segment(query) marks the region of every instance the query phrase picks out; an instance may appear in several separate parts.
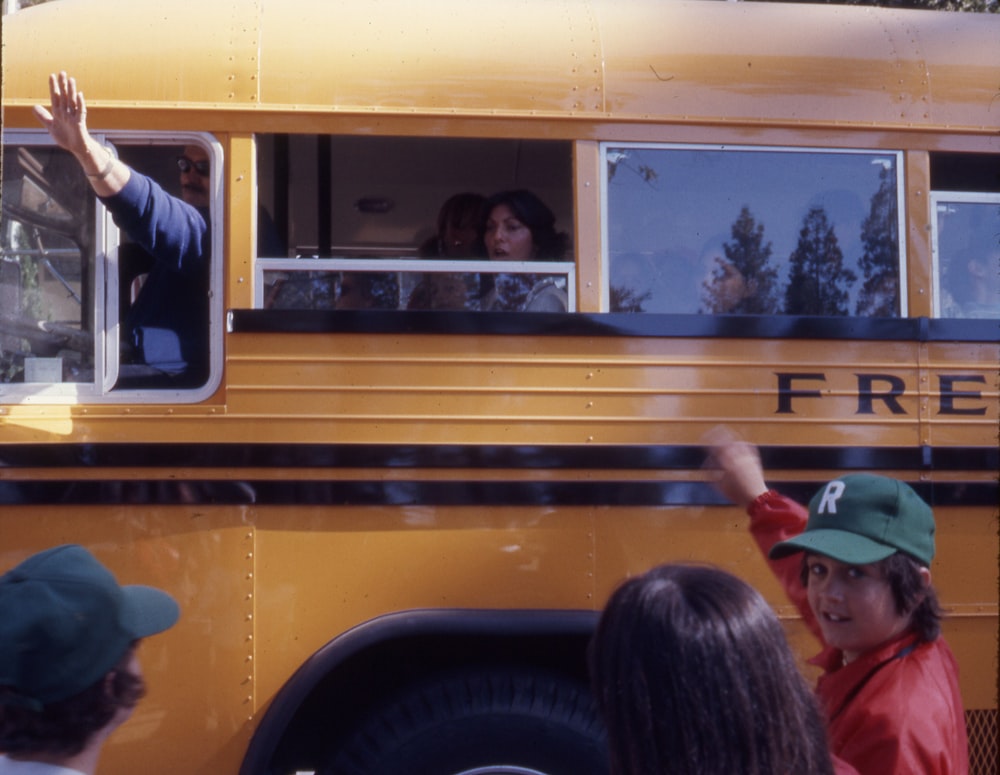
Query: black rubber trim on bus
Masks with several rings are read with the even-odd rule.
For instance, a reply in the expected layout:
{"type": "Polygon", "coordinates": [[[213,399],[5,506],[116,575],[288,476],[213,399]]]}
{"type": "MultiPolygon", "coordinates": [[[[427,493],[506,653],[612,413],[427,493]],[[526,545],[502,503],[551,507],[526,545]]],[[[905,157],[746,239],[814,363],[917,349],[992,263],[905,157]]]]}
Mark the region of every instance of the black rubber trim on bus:
{"type": "MultiPolygon", "coordinates": [[[[498,480],[482,481],[462,479],[443,481],[364,479],[339,481],[277,480],[213,480],[172,478],[164,480],[45,480],[0,482],[0,506],[45,506],[64,505],[87,506],[185,506],[226,505],[346,507],[473,507],[494,508],[517,507],[703,507],[729,504],[709,482],[654,482],[642,480],[586,481],[571,480],[555,481],[498,480]]],[[[965,506],[996,506],[1000,489],[996,482],[908,482],[932,507],[952,505],[965,506]]],[[[801,503],[807,501],[825,482],[768,480],[770,485],[801,503]]]]}
{"type": "MultiPolygon", "coordinates": [[[[698,445],[507,445],[409,444],[175,443],[110,443],[0,444],[0,467],[117,469],[122,468],[318,468],[465,469],[482,470],[499,469],[662,470],[688,470],[701,468],[706,452],[698,445]]],[[[1000,448],[994,447],[841,447],[759,446],[765,469],[809,470],[814,469],[843,470],[1000,471],[1000,448]]]]}
{"type": "Polygon", "coordinates": [[[564,636],[589,638],[596,626],[600,612],[584,610],[472,610],[434,609],[395,612],[370,620],[342,634],[322,647],[306,660],[277,693],[267,709],[248,746],[238,775],[257,775],[266,772],[271,758],[295,714],[313,689],[333,670],[351,657],[379,644],[421,637],[490,636],[564,636]]]}
{"type": "Polygon", "coordinates": [[[971,319],[884,318],[786,316],[637,314],[627,313],[526,313],[439,311],[313,310],[235,309],[228,312],[228,330],[232,333],[317,333],[497,335],[586,336],[677,338],[792,339],[945,342],[1000,342],[1000,321],[971,319]]]}

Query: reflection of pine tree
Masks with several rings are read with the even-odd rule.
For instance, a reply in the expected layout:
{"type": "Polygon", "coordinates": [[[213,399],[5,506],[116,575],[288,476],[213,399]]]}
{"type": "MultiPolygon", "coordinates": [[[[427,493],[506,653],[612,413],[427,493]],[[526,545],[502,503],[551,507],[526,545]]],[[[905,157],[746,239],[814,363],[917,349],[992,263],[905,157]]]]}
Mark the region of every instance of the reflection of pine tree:
{"type": "Polygon", "coordinates": [[[648,290],[641,293],[636,289],[630,287],[610,285],[610,312],[627,312],[638,313],[644,311],[643,304],[652,297],[652,291],[648,290]]]}
{"type": "Polygon", "coordinates": [[[789,283],[786,289],[785,311],[788,315],[848,315],[848,289],[857,279],[856,274],[844,266],[843,254],[839,246],[834,228],[829,222],[825,209],[821,207],[812,207],[804,218],[797,246],[790,257],[789,283]]]}
{"type": "Polygon", "coordinates": [[[898,250],[899,243],[897,202],[894,171],[885,166],[880,172],[880,187],[871,198],[870,211],[862,225],[861,237],[864,245],[864,252],[859,262],[864,278],[856,309],[857,315],[895,317],[899,315],[898,250]]]}
{"type": "Polygon", "coordinates": [[[714,313],[757,314],[774,314],[780,311],[776,287],[777,271],[770,263],[772,248],[770,242],[764,243],[764,226],[757,223],[745,205],[731,228],[731,240],[723,245],[726,260],[717,256],[710,278],[702,283],[702,311],[714,313]]]}

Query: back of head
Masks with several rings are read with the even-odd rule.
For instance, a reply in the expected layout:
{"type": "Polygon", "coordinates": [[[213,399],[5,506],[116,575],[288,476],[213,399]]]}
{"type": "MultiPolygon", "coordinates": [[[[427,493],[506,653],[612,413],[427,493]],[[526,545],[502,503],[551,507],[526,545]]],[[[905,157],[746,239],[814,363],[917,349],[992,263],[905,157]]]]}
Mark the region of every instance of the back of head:
{"type": "MultiPolygon", "coordinates": [[[[175,623],[179,614],[176,602],[162,590],[138,585],[120,586],[112,574],[81,546],[64,545],[35,554],[0,577],[0,720],[0,747],[9,750],[29,750],[28,745],[48,745],[52,740],[30,740],[31,735],[44,728],[49,739],[58,733],[71,740],[79,730],[58,730],[63,723],[93,723],[66,709],[81,705],[73,700],[102,687],[103,677],[120,668],[137,641],[166,629],[175,623]]],[[[104,691],[97,691],[96,703],[100,705],[104,691]]]]}
{"type": "Polygon", "coordinates": [[[757,592],[734,576],[712,567],[666,564],[625,582],[612,596],[602,616],[591,649],[591,669],[597,703],[607,724],[613,769],[616,775],[647,775],[654,773],[713,775],[727,773],[832,772],[823,725],[812,694],[797,669],[776,616],[757,592]]]}
{"type": "Polygon", "coordinates": [[[447,227],[450,226],[455,228],[474,227],[478,220],[485,197],[479,194],[470,192],[463,192],[451,196],[443,203],[438,213],[437,226],[438,237],[443,236],[447,227]]]}

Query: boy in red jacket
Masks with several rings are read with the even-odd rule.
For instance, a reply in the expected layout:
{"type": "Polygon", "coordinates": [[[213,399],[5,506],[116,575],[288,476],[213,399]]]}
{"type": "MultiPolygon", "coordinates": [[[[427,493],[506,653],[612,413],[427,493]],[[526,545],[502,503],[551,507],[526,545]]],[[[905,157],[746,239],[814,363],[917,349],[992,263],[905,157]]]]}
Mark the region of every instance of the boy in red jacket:
{"type": "Polygon", "coordinates": [[[924,775],[963,775],[968,772],[968,746],[955,657],[940,635],[941,613],[928,569],[935,553],[932,509],[905,483],[873,474],[850,474],[831,481],[813,497],[807,510],[766,486],[757,449],[744,442],[724,438],[712,448],[711,457],[720,472],[717,483],[723,494],[749,511],[752,534],[787,592],[825,648],[809,662],[824,669],[816,690],[826,713],[832,753],[866,775],[917,773],[924,775]]]}

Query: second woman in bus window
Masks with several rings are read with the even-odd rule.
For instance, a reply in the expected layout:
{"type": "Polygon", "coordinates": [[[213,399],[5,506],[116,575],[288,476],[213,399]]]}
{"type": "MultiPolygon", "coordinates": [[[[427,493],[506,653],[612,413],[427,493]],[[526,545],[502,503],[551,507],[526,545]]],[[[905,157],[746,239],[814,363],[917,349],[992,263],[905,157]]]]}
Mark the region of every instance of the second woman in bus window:
{"type": "MultiPolygon", "coordinates": [[[[531,192],[523,189],[501,192],[493,195],[484,203],[481,230],[483,247],[490,260],[505,261],[560,261],[564,259],[568,244],[568,235],[555,229],[555,216],[545,203],[531,192]]],[[[493,276],[492,287],[486,288],[480,304],[482,310],[565,312],[567,308],[567,290],[559,285],[555,277],[533,274],[499,273],[493,276]]]]}

